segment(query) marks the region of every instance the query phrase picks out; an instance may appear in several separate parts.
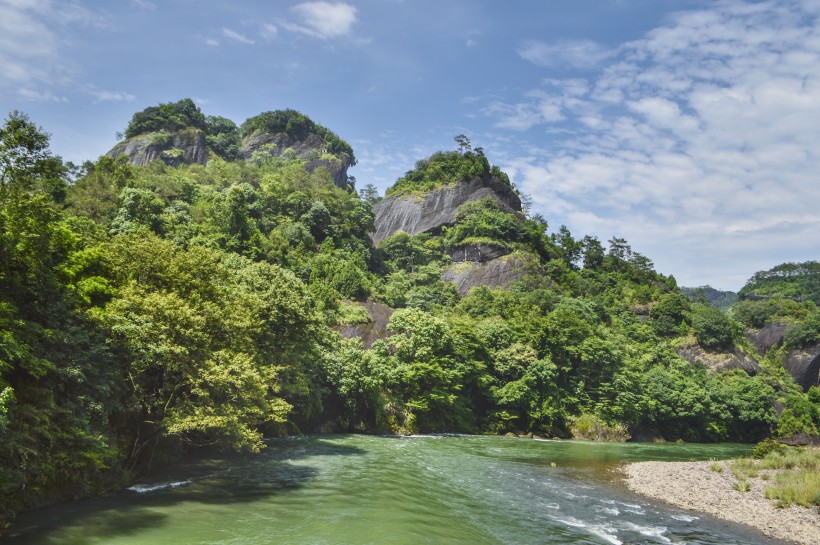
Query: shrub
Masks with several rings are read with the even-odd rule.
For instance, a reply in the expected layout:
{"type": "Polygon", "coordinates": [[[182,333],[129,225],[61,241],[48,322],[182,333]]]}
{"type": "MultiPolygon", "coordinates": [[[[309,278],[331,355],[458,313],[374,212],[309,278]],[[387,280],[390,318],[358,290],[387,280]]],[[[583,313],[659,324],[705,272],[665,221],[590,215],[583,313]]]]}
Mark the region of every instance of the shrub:
{"type": "Polygon", "coordinates": [[[733,345],[735,334],[735,328],[731,319],[723,312],[717,308],[705,306],[702,306],[693,313],[692,324],[696,338],[700,346],[709,350],[728,349],[733,345]]]}
{"type": "Polygon", "coordinates": [[[752,456],[756,459],[762,459],[772,453],[781,453],[786,450],[787,447],[772,438],[768,438],[756,444],[752,456]]]}
{"type": "Polygon", "coordinates": [[[609,424],[598,418],[595,414],[585,413],[572,419],[570,429],[574,438],[601,441],[626,441],[631,437],[625,425],[620,423],[609,424]]]}
{"type": "Polygon", "coordinates": [[[176,131],[187,127],[191,127],[206,130],[206,117],[189,97],[174,103],[161,103],[157,106],[149,107],[133,116],[126,129],[125,136],[129,138],[149,132],[166,131],[176,131]]]}

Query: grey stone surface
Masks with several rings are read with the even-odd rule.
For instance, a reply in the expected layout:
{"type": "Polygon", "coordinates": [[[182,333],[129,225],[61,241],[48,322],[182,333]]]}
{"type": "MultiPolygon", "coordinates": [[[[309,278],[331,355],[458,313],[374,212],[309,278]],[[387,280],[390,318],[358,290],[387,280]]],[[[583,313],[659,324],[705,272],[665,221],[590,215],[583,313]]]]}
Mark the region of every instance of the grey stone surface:
{"type": "Polygon", "coordinates": [[[197,129],[187,129],[170,134],[170,140],[165,144],[156,142],[158,133],[154,132],[139,135],[121,142],[106,154],[111,157],[126,155],[131,163],[142,166],[159,159],[171,166],[177,166],[181,164],[197,164],[206,165],[208,158],[208,150],[204,132],[197,129]]]}
{"type": "Polygon", "coordinates": [[[240,149],[240,155],[243,159],[248,160],[259,157],[260,154],[273,157],[291,154],[307,162],[304,167],[310,172],[322,167],[328,170],[337,186],[343,188],[347,187],[347,172],[351,164],[350,159],[346,154],[342,154],[332,159],[322,157],[326,152],[326,144],[323,138],[317,134],[311,133],[301,140],[292,138],[283,133],[274,134],[257,131],[243,139],[240,149]]]}
{"type": "Polygon", "coordinates": [[[795,378],[796,382],[806,390],[811,386],[820,385],[820,343],[814,346],[785,353],[782,357],[784,368],[795,378]]]}
{"type": "Polygon", "coordinates": [[[457,208],[468,202],[476,201],[489,196],[498,201],[504,211],[521,214],[521,201],[511,187],[495,178],[488,177],[475,179],[431,191],[422,195],[412,194],[390,195],[374,205],[376,231],[371,235],[375,244],[399,231],[403,231],[413,235],[439,229],[444,225],[454,225],[457,208]]]}
{"type": "Polygon", "coordinates": [[[481,243],[483,244],[462,244],[455,246],[448,251],[453,263],[469,261],[478,262],[486,262],[508,254],[510,250],[500,245],[481,243]]]}
{"type": "Polygon", "coordinates": [[[742,369],[751,375],[757,374],[760,370],[760,364],[753,358],[739,350],[734,350],[731,352],[707,352],[697,345],[686,347],[678,350],[678,355],[692,364],[701,363],[707,368],[715,372],[725,371],[735,369],[742,369]]]}
{"type": "Polygon", "coordinates": [[[365,348],[370,348],[375,340],[386,339],[390,334],[387,328],[387,323],[395,310],[383,304],[368,300],[362,303],[371,318],[370,322],[363,324],[353,324],[341,326],[337,328],[340,334],[344,338],[361,338],[365,348]]]}
{"type": "Polygon", "coordinates": [[[469,262],[454,263],[447,268],[442,275],[443,280],[453,282],[462,296],[466,295],[474,286],[485,286],[491,288],[507,288],[514,282],[521,279],[530,274],[544,274],[534,257],[514,255],[508,255],[485,262],[469,262]]]}

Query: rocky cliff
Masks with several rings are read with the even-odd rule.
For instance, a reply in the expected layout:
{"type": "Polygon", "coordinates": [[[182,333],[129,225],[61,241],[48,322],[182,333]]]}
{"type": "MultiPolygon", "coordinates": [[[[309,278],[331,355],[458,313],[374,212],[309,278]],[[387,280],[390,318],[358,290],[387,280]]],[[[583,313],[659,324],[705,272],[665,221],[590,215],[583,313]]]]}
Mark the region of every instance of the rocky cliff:
{"type": "Polygon", "coordinates": [[[702,364],[707,368],[715,372],[719,372],[737,369],[741,369],[745,371],[750,375],[756,375],[760,370],[760,364],[751,356],[736,348],[729,352],[708,352],[695,343],[689,346],[682,347],[677,350],[678,355],[693,365],[702,364]]]}
{"type": "Polygon", "coordinates": [[[261,131],[255,131],[243,139],[240,148],[240,158],[247,160],[269,157],[291,156],[306,161],[305,168],[310,172],[322,167],[329,171],[336,186],[346,189],[348,178],[347,172],[351,164],[351,158],[345,153],[333,154],[327,153],[327,145],[323,137],[315,133],[309,133],[305,138],[299,139],[284,133],[273,134],[261,131]]]}
{"type": "Polygon", "coordinates": [[[205,133],[201,130],[193,128],[189,128],[170,133],[165,131],[151,132],[138,135],[119,143],[105,155],[112,157],[126,155],[131,163],[142,166],[158,159],[171,166],[178,166],[182,164],[206,164],[208,159],[208,151],[205,133]]]}
{"type": "Polygon", "coordinates": [[[510,254],[483,262],[479,261],[466,261],[455,263],[446,269],[442,275],[442,279],[454,283],[462,296],[466,295],[473,287],[484,286],[491,288],[507,288],[515,282],[524,278],[529,275],[544,275],[536,257],[524,254],[510,254]]]}
{"type": "Polygon", "coordinates": [[[510,186],[491,176],[487,176],[451,185],[420,194],[412,192],[391,195],[378,202],[374,207],[376,231],[371,235],[375,244],[399,231],[403,231],[412,235],[437,230],[446,225],[452,225],[455,221],[457,209],[466,202],[477,201],[489,196],[498,201],[504,211],[512,213],[521,213],[521,203],[519,197],[510,186]]]}
{"type": "MultiPolygon", "coordinates": [[[[785,350],[781,351],[781,359],[785,370],[794,377],[796,382],[805,390],[814,385],[820,385],[820,343],[816,345],[789,351],[785,350]]],[[[761,328],[757,330],[747,330],[746,337],[763,357],[770,349],[782,346],[785,335],[789,328],[789,323],[775,321],[767,323],[761,328]]]]}
{"type": "Polygon", "coordinates": [[[786,370],[794,377],[796,381],[804,390],[808,390],[812,386],[820,386],[820,344],[800,349],[787,352],[782,356],[783,365],[786,370]]]}

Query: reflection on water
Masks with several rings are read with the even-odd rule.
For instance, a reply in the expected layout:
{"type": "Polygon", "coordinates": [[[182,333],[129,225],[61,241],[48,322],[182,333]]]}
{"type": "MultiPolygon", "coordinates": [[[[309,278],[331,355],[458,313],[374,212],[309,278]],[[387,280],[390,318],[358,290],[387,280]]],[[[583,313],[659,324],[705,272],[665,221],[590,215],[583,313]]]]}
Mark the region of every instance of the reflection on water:
{"type": "Polygon", "coordinates": [[[386,437],[360,436],[332,436],[271,441],[265,451],[258,456],[193,460],[168,469],[114,497],[66,503],[21,515],[10,543],[68,545],[93,544],[280,544],[605,544],[775,544],[745,528],[651,502],[631,494],[619,484],[613,469],[625,460],[686,460],[724,458],[748,452],[749,447],[736,445],[649,444],[519,440],[496,437],[452,436],[386,437]]]}

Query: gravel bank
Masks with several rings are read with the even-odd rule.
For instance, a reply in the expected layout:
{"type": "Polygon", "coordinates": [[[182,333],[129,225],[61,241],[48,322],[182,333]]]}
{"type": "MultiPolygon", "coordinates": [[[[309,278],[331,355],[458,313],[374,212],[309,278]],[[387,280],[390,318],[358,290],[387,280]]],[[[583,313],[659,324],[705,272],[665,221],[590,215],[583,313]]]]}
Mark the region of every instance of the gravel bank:
{"type": "Polygon", "coordinates": [[[748,479],[751,489],[747,492],[740,492],[733,487],[737,481],[726,463],[721,462],[724,471],[716,472],[710,469],[712,462],[636,462],[622,467],[626,477],[626,485],[635,492],[684,508],[703,512],[727,520],[751,526],[771,537],[793,541],[806,545],[820,545],[820,510],[795,506],[785,509],[775,509],[773,502],[765,497],[766,482],[760,479],[748,479]]]}

